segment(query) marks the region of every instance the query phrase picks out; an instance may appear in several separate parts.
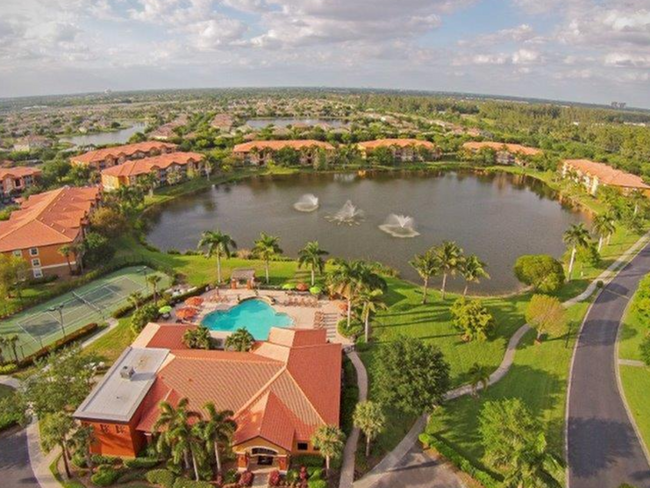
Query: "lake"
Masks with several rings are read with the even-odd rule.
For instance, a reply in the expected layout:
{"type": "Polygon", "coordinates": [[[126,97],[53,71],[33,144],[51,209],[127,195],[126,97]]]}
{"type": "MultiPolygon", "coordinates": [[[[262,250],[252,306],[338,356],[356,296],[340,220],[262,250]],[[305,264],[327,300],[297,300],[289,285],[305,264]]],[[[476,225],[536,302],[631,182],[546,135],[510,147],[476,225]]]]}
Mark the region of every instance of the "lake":
{"type": "MultiPolygon", "coordinates": [[[[152,218],[148,238],[152,244],[162,249],[194,250],[203,231],[219,229],[230,234],[241,248],[250,249],[261,231],[277,235],[286,254],[293,257],[308,240],[316,240],[334,256],[377,260],[399,270],[402,277],[420,282],[408,263],[412,256],[444,240],[454,240],[468,253],[474,253],[487,262],[491,278],[472,289],[484,293],[513,291],[519,287],[512,270],[516,258],[523,254],[546,253],[560,257],[565,249],[561,236],[571,223],[588,222],[589,216],[560,203],[552,190],[539,181],[523,176],[503,173],[477,174],[470,172],[394,172],[359,175],[355,173],[337,174],[303,174],[278,177],[255,177],[234,183],[215,186],[207,190],[171,201],[152,218]],[[420,235],[413,238],[397,238],[379,229],[391,213],[411,216],[420,235]],[[364,217],[353,225],[338,224],[330,220],[348,200],[364,212],[364,217]],[[321,204],[316,211],[309,213],[296,211],[292,205],[308,192],[318,197],[321,204]]],[[[456,289],[462,288],[461,280],[451,285],[456,289]]]]}
{"type": "Polygon", "coordinates": [[[269,125],[273,125],[277,127],[286,127],[290,125],[303,124],[312,126],[320,124],[327,124],[332,127],[342,127],[346,125],[344,121],[339,119],[304,118],[258,118],[246,120],[246,124],[255,129],[261,129],[266,127],[269,125]]]}
{"type": "Polygon", "coordinates": [[[116,131],[82,135],[67,138],[63,138],[60,140],[82,147],[90,145],[96,145],[94,146],[113,144],[122,144],[127,142],[131,136],[138,132],[143,132],[147,125],[143,123],[135,123],[133,126],[116,131]]]}

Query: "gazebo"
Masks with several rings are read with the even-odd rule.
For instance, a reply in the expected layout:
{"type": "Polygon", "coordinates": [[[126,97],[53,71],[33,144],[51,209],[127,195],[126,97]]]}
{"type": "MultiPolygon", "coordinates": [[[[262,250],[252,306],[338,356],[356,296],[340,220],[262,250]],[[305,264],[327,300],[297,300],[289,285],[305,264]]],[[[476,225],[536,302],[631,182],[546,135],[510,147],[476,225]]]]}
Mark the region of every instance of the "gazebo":
{"type": "Polygon", "coordinates": [[[245,286],[248,289],[253,289],[255,286],[256,277],[255,274],[255,270],[252,268],[237,268],[232,271],[230,279],[231,289],[237,289],[245,286]]]}

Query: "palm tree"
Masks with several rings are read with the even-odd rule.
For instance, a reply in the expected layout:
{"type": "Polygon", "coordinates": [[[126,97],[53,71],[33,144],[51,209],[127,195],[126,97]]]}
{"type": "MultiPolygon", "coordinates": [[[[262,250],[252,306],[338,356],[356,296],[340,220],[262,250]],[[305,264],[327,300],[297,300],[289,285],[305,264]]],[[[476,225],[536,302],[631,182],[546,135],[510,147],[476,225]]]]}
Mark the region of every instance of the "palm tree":
{"type": "Polygon", "coordinates": [[[4,343],[5,343],[7,347],[11,348],[12,351],[15,358],[16,363],[20,362],[18,357],[17,350],[17,344],[20,340],[18,335],[16,334],[11,334],[13,335],[6,336],[4,339],[4,343]]]}
{"type": "Polygon", "coordinates": [[[463,251],[456,243],[448,241],[443,241],[443,243],[433,249],[433,251],[437,259],[440,270],[443,274],[443,278],[441,288],[441,297],[444,301],[445,296],[447,277],[450,275],[454,275],[461,268],[463,261],[463,251]]]}
{"type": "Polygon", "coordinates": [[[383,301],[383,293],[380,289],[372,290],[365,289],[360,291],[355,300],[362,308],[361,316],[364,323],[365,341],[367,344],[369,340],[369,330],[370,316],[377,313],[379,310],[388,308],[387,304],[383,301]]]}
{"type": "Polygon", "coordinates": [[[471,386],[473,396],[478,397],[478,386],[481,385],[484,391],[487,390],[489,383],[490,373],[487,367],[474,363],[468,371],[470,381],[468,382],[471,386]]]}
{"type": "Polygon", "coordinates": [[[253,254],[259,258],[264,260],[265,264],[265,269],[266,283],[269,284],[269,261],[274,257],[281,254],[283,252],[279,245],[279,238],[275,236],[272,236],[262,232],[259,239],[256,240],[252,250],[253,254]]]}
{"type": "Polygon", "coordinates": [[[634,209],[633,214],[636,216],[641,205],[643,205],[647,202],[647,198],[642,190],[633,190],[629,195],[630,200],[634,205],[634,209]]]}
{"type": "Polygon", "coordinates": [[[209,350],[211,345],[211,337],[209,329],[206,327],[201,325],[194,329],[188,329],[183,333],[182,341],[188,348],[193,349],[200,349],[209,350]]]}
{"type": "Polygon", "coordinates": [[[370,401],[364,401],[357,404],[353,416],[353,420],[354,426],[360,429],[366,437],[366,457],[370,456],[370,446],[373,439],[384,430],[386,422],[386,417],[380,404],[370,401]]]}
{"type": "Polygon", "coordinates": [[[163,453],[168,449],[171,453],[173,463],[179,465],[182,459],[186,469],[190,469],[190,445],[191,429],[189,421],[191,417],[198,417],[197,413],[188,410],[189,399],[183,397],[174,408],[168,401],[161,401],[159,405],[159,417],[153,427],[153,432],[159,432],[158,440],[156,445],[158,452],[163,453]]]}
{"type": "Polygon", "coordinates": [[[130,305],[131,305],[138,311],[139,307],[143,300],[143,296],[141,292],[137,291],[135,291],[128,296],[127,299],[130,305]]]}
{"type": "Polygon", "coordinates": [[[152,172],[141,176],[138,181],[141,186],[148,192],[151,198],[154,194],[154,190],[158,182],[158,178],[157,173],[152,172]]]}
{"type": "Polygon", "coordinates": [[[157,304],[157,287],[160,282],[161,282],[161,278],[159,275],[153,274],[148,276],[147,275],[146,281],[150,284],[152,285],[153,295],[154,304],[157,304]]]}
{"type": "Polygon", "coordinates": [[[69,244],[66,244],[61,246],[58,250],[59,254],[65,257],[67,264],[68,265],[71,276],[73,272],[70,257],[73,253],[73,246],[69,244]]]}
{"type": "Polygon", "coordinates": [[[233,333],[228,336],[225,341],[225,348],[240,352],[246,352],[250,350],[252,346],[255,341],[254,338],[248,330],[244,328],[239,328],[233,333]]]}
{"type": "Polygon", "coordinates": [[[563,236],[563,241],[572,248],[571,253],[568,272],[568,276],[569,282],[572,278],[572,275],[575,258],[578,247],[583,247],[587,245],[589,241],[589,233],[583,223],[571,225],[567,231],[566,230],[563,236]]]}
{"type": "Polygon", "coordinates": [[[423,280],[422,300],[422,304],[427,304],[427,299],[428,287],[430,278],[438,273],[440,269],[437,256],[430,250],[420,255],[415,255],[413,259],[409,263],[417,272],[423,280]]]}
{"type": "Polygon", "coordinates": [[[203,431],[203,436],[208,451],[215,456],[218,472],[222,471],[220,452],[222,446],[229,444],[237,427],[236,423],[232,418],[234,414],[231,410],[217,410],[213,402],[209,402],[204,405],[204,409],[207,411],[208,417],[205,423],[203,431]]]}
{"type": "Polygon", "coordinates": [[[610,213],[607,213],[596,216],[594,219],[593,226],[594,230],[599,237],[598,246],[598,252],[602,251],[601,250],[604,238],[607,237],[608,242],[610,237],[614,232],[616,230],[615,225],[615,220],[610,213]]]}
{"type": "Polygon", "coordinates": [[[69,437],[74,427],[74,422],[71,416],[64,412],[57,412],[46,415],[40,423],[40,432],[41,442],[47,452],[57,446],[61,448],[64,465],[67,478],[71,480],[71,474],[69,466],[69,452],[68,448],[69,442],[69,437]]]}
{"type": "Polygon", "coordinates": [[[217,231],[204,231],[202,237],[198,244],[199,248],[207,246],[207,250],[206,257],[209,258],[214,255],[217,259],[217,281],[220,285],[222,281],[221,266],[221,257],[229,258],[231,255],[231,250],[237,248],[236,242],[232,239],[230,235],[217,231]]]}
{"type": "Polygon", "coordinates": [[[311,272],[311,286],[315,286],[315,274],[317,270],[320,275],[323,272],[325,264],[323,256],[330,254],[328,252],[320,248],[318,241],[311,241],[306,244],[304,248],[299,251],[298,260],[298,267],[307,266],[311,272]]]}
{"type": "Polygon", "coordinates": [[[489,278],[489,275],[486,270],[487,265],[475,255],[471,255],[463,260],[460,272],[465,280],[466,283],[463,292],[463,296],[466,296],[470,282],[479,283],[481,278],[489,278]]]}
{"type": "Polygon", "coordinates": [[[342,453],[344,446],[344,434],[339,428],[334,425],[321,425],[314,433],[311,440],[313,445],[319,449],[321,455],[325,458],[326,464],[326,473],[329,474],[331,459],[334,458],[338,458],[342,453]]]}

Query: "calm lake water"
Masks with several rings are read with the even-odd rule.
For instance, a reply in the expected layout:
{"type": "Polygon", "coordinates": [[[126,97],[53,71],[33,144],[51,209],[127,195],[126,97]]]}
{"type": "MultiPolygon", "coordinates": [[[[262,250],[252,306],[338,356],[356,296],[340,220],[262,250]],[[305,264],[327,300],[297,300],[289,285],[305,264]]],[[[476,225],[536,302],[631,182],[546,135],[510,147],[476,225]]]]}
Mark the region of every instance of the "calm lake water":
{"type": "MultiPolygon", "coordinates": [[[[491,280],[486,280],[473,290],[487,293],[511,291],[519,287],[511,269],[517,257],[523,254],[548,253],[558,257],[564,252],[562,234],[570,224],[588,220],[589,216],[562,205],[550,189],[538,181],[518,175],[502,174],[481,175],[472,173],[445,172],[437,175],[424,172],[367,174],[304,174],[282,177],[257,177],[231,184],[216,186],[202,192],[173,201],[162,209],[152,220],[148,237],[152,244],[162,249],[194,250],[203,231],[218,229],[230,234],[241,248],[250,248],[261,231],[279,236],[283,250],[291,257],[309,240],[317,240],[332,256],[362,258],[380,261],[399,270],[402,276],[415,281],[420,280],[407,263],[413,256],[444,240],[454,240],[468,253],[474,253],[488,263],[491,280]],[[390,213],[412,216],[420,236],[408,239],[394,237],[379,229],[390,213]],[[364,219],[356,225],[339,225],[326,219],[337,212],[349,199],[365,213],[364,219]],[[303,195],[311,192],[320,199],[320,207],[313,213],[297,212],[292,205],[303,195]]],[[[461,280],[452,285],[456,290],[462,287],[461,280]]]]}
{"type": "Polygon", "coordinates": [[[147,125],[143,123],[135,123],[132,127],[112,132],[106,132],[94,134],[82,135],[66,138],[62,138],[63,141],[70,142],[77,146],[119,144],[126,143],[132,135],[138,132],[143,132],[147,125]]]}
{"type": "Polygon", "coordinates": [[[301,124],[312,125],[323,124],[327,124],[332,127],[341,127],[345,125],[345,122],[339,119],[302,118],[259,118],[255,119],[250,119],[246,121],[246,124],[253,128],[260,129],[272,124],[277,127],[286,127],[290,125],[301,124]]]}

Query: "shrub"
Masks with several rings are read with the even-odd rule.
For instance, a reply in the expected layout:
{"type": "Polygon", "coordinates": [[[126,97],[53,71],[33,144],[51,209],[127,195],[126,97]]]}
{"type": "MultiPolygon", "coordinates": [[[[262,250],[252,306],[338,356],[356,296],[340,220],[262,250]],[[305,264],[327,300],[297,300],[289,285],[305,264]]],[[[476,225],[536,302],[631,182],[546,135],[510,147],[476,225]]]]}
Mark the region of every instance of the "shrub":
{"type": "Polygon", "coordinates": [[[87,467],[86,464],[86,459],[84,455],[80,452],[75,452],[72,457],[72,464],[77,467],[82,469],[87,467]]]}
{"type": "Polygon", "coordinates": [[[172,472],[166,469],[155,469],[146,473],[145,477],[148,482],[159,486],[163,488],[173,488],[176,477],[172,472]]]}
{"type": "Polygon", "coordinates": [[[120,475],[120,472],[114,468],[109,466],[102,466],[96,473],[92,475],[91,480],[95,485],[103,487],[112,485],[116,482],[120,475]]]}
{"type": "Polygon", "coordinates": [[[154,320],[158,317],[158,308],[152,303],[141,306],[137,311],[135,311],[131,319],[131,330],[136,334],[140,333],[146,324],[154,320]]]}
{"type": "Polygon", "coordinates": [[[148,469],[152,468],[158,465],[161,461],[157,458],[150,458],[143,457],[137,458],[127,460],[124,464],[128,467],[133,469],[137,469],[141,468],[148,469]]]}
{"type": "Polygon", "coordinates": [[[196,481],[184,478],[177,478],[173,485],[173,488],[213,488],[212,484],[206,481],[196,481]]]}
{"type": "Polygon", "coordinates": [[[115,457],[111,456],[107,456],[96,454],[91,457],[93,464],[98,465],[111,465],[119,463],[121,461],[120,458],[115,457]]]}
{"type": "Polygon", "coordinates": [[[320,479],[310,479],[308,482],[308,487],[311,488],[327,488],[327,481],[320,479]]]}
{"type": "MultiPolygon", "coordinates": [[[[253,472],[247,470],[242,473],[239,479],[239,485],[245,487],[250,487],[253,485],[254,479],[254,473],[251,473],[253,472]]],[[[177,488],[176,486],[173,488],[177,488]]]]}
{"type": "Polygon", "coordinates": [[[237,474],[238,474],[236,469],[229,469],[226,473],[224,479],[225,483],[227,484],[236,483],[237,481],[237,474]]]}
{"type": "Polygon", "coordinates": [[[14,363],[4,365],[0,366],[0,375],[7,375],[11,374],[15,372],[18,366],[14,363]]]}
{"type": "Polygon", "coordinates": [[[337,330],[342,337],[351,338],[355,338],[363,334],[364,330],[364,325],[360,321],[355,319],[351,320],[350,327],[347,326],[347,319],[344,318],[338,322],[337,326],[337,330]]]}
{"type": "Polygon", "coordinates": [[[480,300],[472,300],[462,297],[455,301],[450,310],[454,320],[454,326],[463,333],[463,340],[468,341],[477,340],[482,341],[486,340],[493,330],[495,326],[495,321],[493,316],[480,300]]]}
{"type": "Polygon", "coordinates": [[[308,467],[317,467],[322,468],[324,461],[322,457],[317,455],[312,455],[307,454],[295,456],[291,458],[292,464],[299,467],[303,466],[308,467]]]}
{"type": "Polygon", "coordinates": [[[268,484],[269,486],[274,487],[279,486],[281,479],[281,477],[279,472],[277,469],[272,471],[269,475],[268,484]]]}
{"type": "Polygon", "coordinates": [[[124,470],[122,474],[118,477],[118,483],[122,484],[127,483],[134,481],[140,481],[145,480],[145,473],[141,470],[124,470]]]}
{"type": "Polygon", "coordinates": [[[640,354],[643,361],[647,366],[650,366],[650,334],[646,334],[639,347],[640,349],[640,354]]]}
{"type": "Polygon", "coordinates": [[[323,471],[322,467],[308,467],[307,471],[310,480],[315,479],[322,479],[323,471]]]}
{"type": "Polygon", "coordinates": [[[514,271],[515,275],[520,282],[531,286],[536,290],[546,293],[552,293],[558,290],[564,284],[565,278],[563,266],[558,260],[549,255],[523,255],[518,258],[515,264],[514,271]]]}

